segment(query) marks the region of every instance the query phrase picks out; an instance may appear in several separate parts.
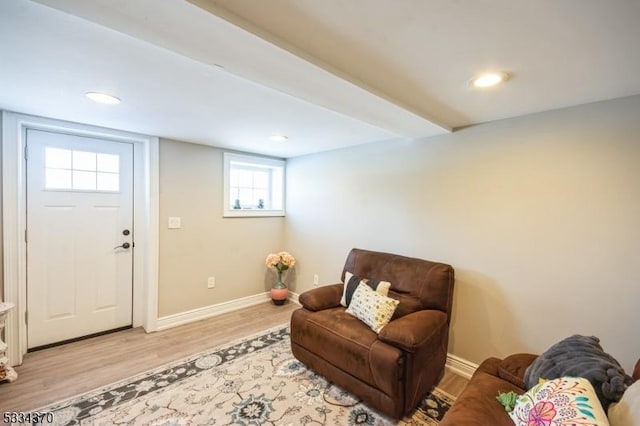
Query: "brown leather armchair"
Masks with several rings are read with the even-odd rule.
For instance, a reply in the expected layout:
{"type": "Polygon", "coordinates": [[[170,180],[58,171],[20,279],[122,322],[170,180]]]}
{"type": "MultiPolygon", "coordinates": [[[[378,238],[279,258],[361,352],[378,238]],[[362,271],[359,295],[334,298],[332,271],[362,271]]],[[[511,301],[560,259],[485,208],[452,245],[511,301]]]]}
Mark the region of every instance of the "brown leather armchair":
{"type": "Polygon", "coordinates": [[[346,270],[364,278],[384,280],[392,283],[388,296],[400,301],[392,320],[377,334],[361,321],[346,312],[340,303],[343,289],[342,283],[320,287],[301,294],[298,300],[303,307],[293,312],[291,320],[291,340],[292,352],[297,359],[335,384],[357,396],[374,409],[398,419],[412,411],[424,395],[437,383],[443,372],[447,354],[449,327],[453,300],[454,270],[450,265],[396,255],[358,249],[352,249],[348,256],[342,274],[343,282],[346,270]]]}

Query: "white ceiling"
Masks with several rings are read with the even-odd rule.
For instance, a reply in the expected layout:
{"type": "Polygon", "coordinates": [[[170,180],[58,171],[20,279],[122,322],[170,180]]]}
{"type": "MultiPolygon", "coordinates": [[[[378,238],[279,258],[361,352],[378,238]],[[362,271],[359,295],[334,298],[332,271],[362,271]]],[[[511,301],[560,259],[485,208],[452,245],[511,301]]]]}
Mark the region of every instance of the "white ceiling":
{"type": "Polygon", "coordinates": [[[0,108],[199,143],[283,157],[288,157],[380,140],[421,137],[445,133],[452,128],[524,114],[640,93],[640,57],[637,46],[640,36],[640,3],[636,0],[533,0],[190,0],[37,0],[0,1],[0,108]],[[513,78],[499,89],[478,91],[468,88],[467,81],[476,73],[490,68],[509,72],[513,78]],[[90,90],[111,92],[123,100],[117,107],[90,103],[82,94],[90,90]],[[278,143],[267,140],[274,133],[288,134],[290,140],[278,143]]]}

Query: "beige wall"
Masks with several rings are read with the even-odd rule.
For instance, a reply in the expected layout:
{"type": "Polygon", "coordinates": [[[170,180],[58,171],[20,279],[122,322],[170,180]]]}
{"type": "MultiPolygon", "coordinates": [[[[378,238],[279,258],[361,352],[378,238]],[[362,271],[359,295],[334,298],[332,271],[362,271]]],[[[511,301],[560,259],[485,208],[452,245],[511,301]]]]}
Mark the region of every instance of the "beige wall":
{"type": "Polygon", "coordinates": [[[209,147],[166,140],[160,140],[160,196],[159,317],[165,316],[257,294],[268,290],[275,277],[264,265],[264,260],[269,252],[282,250],[284,234],[284,218],[222,218],[223,178],[223,150],[209,147]],[[182,218],[182,228],[173,230],[167,229],[167,219],[170,215],[182,218]],[[216,289],[206,289],[208,276],[216,276],[216,289]]]}
{"type": "Polygon", "coordinates": [[[540,352],[559,339],[575,333],[600,336],[604,347],[629,369],[640,355],[640,341],[637,334],[640,314],[640,96],[621,99],[474,126],[444,136],[415,141],[394,141],[296,158],[288,162],[288,210],[285,245],[298,258],[296,292],[311,288],[313,274],[319,274],[321,283],[337,282],[348,250],[356,246],[451,263],[457,272],[450,352],[477,363],[489,356],[503,356],[516,351],[540,352]]]}
{"type": "Polygon", "coordinates": [[[165,140],[160,143],[160,239],[159,316],[166,316],[267,291],[274,278],[262,263],[268,252],[289,249],[299,261],[289,278],[292,290],[299,292],[312,287],[313,274],[319,274],[321,283],[337,282],[347,251],[352,247],[376,249],[452,263],[457,275],[450,352],[477,363],[488,356],[502,356],[515,351],[541,351],[559,339],[575,332],[600,336],[605,348],[630,368],[640,353],[636,330],[640,320],[636,304],[640,297],[640,119],[640,96],[474,126],[449,135],[416,141],[399,141],[375,144],[292,159],[288,163],[288,218],[222,219],[222,149],[165,140]],[[183,229],[167,230],[167,217],[181,216],[183,229]],[[208,291],[205,279],[215,274],[217,287],[208,291]]]}

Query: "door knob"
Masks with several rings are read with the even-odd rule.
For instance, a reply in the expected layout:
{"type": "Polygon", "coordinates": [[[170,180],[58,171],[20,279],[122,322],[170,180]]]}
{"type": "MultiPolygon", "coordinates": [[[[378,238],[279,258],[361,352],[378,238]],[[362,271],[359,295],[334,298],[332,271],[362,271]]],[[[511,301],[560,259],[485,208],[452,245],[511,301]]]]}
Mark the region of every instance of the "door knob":
{"type": "Polygon", "coordinates": [[[130,231],[128,229],[124,229],[122,232],[122,234],[126,236],[130,234],[130,231]]]}
{"type": "Polygon", "coordinates": [[[122,245],[114,247],[114,249],[122,248],[127,249],[131,246],[130,243],[126,242],[122,244],[122,245]]]}

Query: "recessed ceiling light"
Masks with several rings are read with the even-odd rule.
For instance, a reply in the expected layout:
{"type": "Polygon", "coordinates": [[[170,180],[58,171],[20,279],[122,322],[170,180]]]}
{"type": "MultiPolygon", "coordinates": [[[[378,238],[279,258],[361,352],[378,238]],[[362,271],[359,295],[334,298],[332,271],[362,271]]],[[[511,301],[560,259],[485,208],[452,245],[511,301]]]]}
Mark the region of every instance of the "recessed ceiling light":
{"type": "Polygon", "coordinates": [[[470,84],[474,87],[479,88],[485,88],[494,86],[506,81],[509,77],[507,73],[501,72],[489,72],[477,76],[470,80],[470,84]]]}
{"type": "Polygon", "coordinates": [[[93,101],[105,104],[114,105],[118,104],[121,102],[119,98],[108,94],[97,92],[88,92],[84,95],[93,101]]]}
{"type": "Polygon", "coordinates": [[[271,135],[269,139],[273,141],[280,142],[286,141],[288,138],[287,136],[283,135],[271,135]]]}

